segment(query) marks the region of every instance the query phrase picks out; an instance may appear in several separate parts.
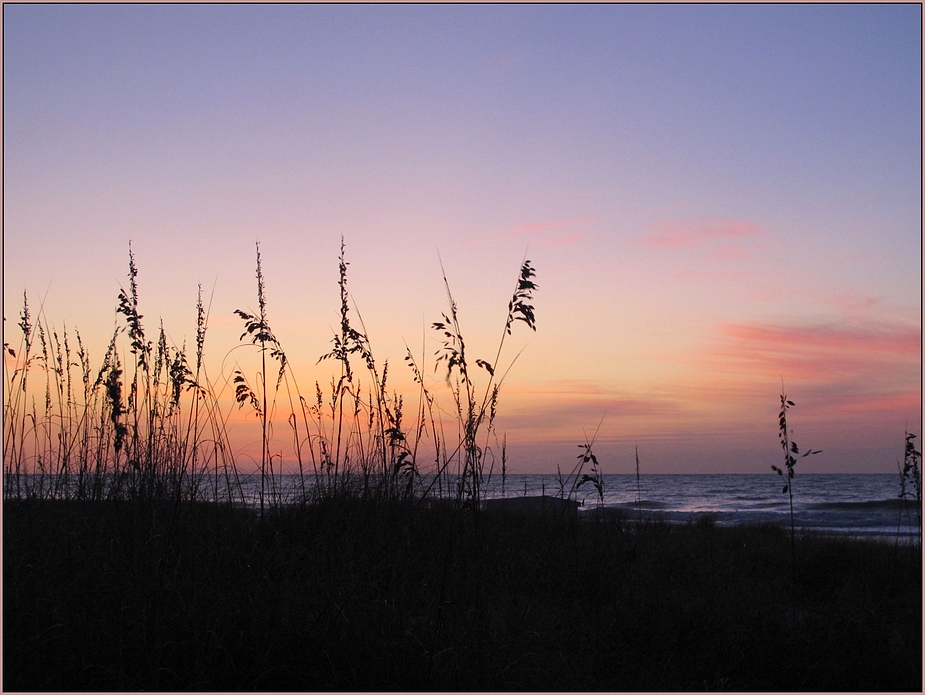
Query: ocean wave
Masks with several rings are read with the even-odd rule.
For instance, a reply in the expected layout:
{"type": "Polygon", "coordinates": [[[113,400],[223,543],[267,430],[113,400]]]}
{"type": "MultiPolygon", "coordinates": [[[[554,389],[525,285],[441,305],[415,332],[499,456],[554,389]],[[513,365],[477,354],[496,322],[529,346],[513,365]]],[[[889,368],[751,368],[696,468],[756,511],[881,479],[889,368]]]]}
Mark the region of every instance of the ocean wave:
{"type": "Polygon", "coordinates": [[[826,510],[880,510],[914,509],[915,503],[911,501],[896,498],[894,499],[855,501],[825,502],[813,504],[808,507],[811,509],[826,510]]]}

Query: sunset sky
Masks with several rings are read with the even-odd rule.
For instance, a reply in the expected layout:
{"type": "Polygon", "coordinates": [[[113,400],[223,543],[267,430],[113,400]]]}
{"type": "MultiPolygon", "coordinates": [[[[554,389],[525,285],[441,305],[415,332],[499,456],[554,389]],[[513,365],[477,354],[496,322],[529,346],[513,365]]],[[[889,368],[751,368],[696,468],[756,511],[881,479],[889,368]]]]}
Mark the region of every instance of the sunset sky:
{"type": "MultiPolygon", "coordinates": [[[[379,361],[388,358],[394,387],[414,394],[404,343],[427,364],[429,381],[448,412],[452,405],[433,360],[439,343],[431,326],[447,308],[440,261],[458,306],[470,356],[493,359],[520,264],[527,257],[536,269],[536,333],[519,323],[505,347],[502,368],[523,348],[502,389],[497,428],[506,434],[513,470],[544,473],[572,466],[578,445],[600,428],[595,449],[606,473],[630,473],[637,445],[644,472],[766,472],[781,459],[776,422],[781,382],[796,405],[790,414],[796,442],[825,452],[806,460],[804,471],[893,473],[906,429],[921,434],[922,200],[921,6],[917,5],[277,6],[169,5],[4,5],[4,177],[3,286],[5,339],[15,345],[24,289],[51,326],[79,329],[97,365],[114,328],[119,287],[127,285],[129,241],[138,267],[141,310],[152,334],[160,318],[175,345],[194,342],[197,283],[211,303],[206,347],[210,377],[218,389],[236,365],[253,370],[255,353],[235,347],[243,327],[234,309],[256,310],[255,243],[260,242],[270,321],[305,392],[330,380],[331,364],[315,365],[339,324],[338,253],[345,239],[349,286],[379,361]]],[[[253,416],[235,412],[240,447],[252,446],[253,416]]]]}

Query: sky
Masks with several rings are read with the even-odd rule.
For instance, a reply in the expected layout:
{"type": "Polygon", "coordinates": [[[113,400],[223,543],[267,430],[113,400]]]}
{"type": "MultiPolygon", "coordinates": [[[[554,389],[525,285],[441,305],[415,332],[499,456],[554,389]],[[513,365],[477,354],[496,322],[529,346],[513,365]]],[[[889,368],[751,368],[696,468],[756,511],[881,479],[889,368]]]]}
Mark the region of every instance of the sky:
{"type": "MultiPolygon", "coordinates": [[[[161,319],[174,345],[195,342],[197,285],[210,309],[206,348],[210,379],[220,389],[235,368],[254,369],[255,351],[238,347],[243,325],[233,311],[256,309],[255,244],[260,244],[269,319],[303,391],[330,380],[331,363],[316,364],[339,324],[338,255],[344,238],[350,293],[379,361],[389,359],[394,388],[416,393],[403,357],[410,346],[446,412],[453,408],[433,356],[440,344],[430,325],[447,311],[446,272],[471,358],[494,359],[519,269],[525,258],[536,268],[536,333],[520,322],[504,344],[503,369],[516,358],[501,390],[496,428],[507,436],[510,471],[549,472],[572,467],[579,445],[591,437],[605,473],[632,473],[637,446],[643,473],[755,473],[779,463],[777,420],[782,385],[796,405],[788,415],[796,442],[824,453],[805,460],[802,471],[892,473],[903,453],[903,431],[922,432],[922,29],[920,5],[399,5],[4,5],[3,9],[3,288],[5,340],[13,344],[24,292],[50,325],[79,331],[97,365],[114,330],[119,289],[127,286],[129,243],[137,265],[141,310],[152,333],[161,319]]],[[[233,436],[244,451],[253,446],[254,417],[235,411],[233,436]]]]}

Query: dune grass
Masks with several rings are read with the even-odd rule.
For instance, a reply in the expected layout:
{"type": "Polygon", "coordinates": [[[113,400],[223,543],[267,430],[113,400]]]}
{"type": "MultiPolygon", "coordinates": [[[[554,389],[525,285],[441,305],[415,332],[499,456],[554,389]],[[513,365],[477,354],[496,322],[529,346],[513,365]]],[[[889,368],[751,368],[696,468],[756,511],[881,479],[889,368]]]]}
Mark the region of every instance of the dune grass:
{"type": "Polygon", "coordinates": [[[269,319],[273,289],[264,279],[259,246],[256,257],[256,310],[241,310],[240,360],[211,377],[205,361],[208,312],[197,295],[195,356],[168,342],[163,324],[151,340],[141,309],[138,268],[129,248],[128,288],[119,292],[117,310],[124,320],[96,369],[77,331],[57,330],[23,298],[19,345],[4,344],[4,690],[817,690],[918,690],[921,685],[921,561],[919,548],[791,534],[772,527],[720,528],[707,519],[683,526],[632,519],[603,508],[603,471],[587,439],[572,471],[558,481],[563,499],[585,483],[598,491],[598,510],[584,518],[566,513],[524,515],[481,506],[482,488],[492,474],[506,479],[506,439],[493,428],[504,380],[515,359],[505,358],[505,343],[517,321],[536,331],[534,268],[522,262],[493,360],[472,359],[445,272],[448,310],[431,325],[441,345],[435,357],[447,389],[437,393],[422,356],[404,355],[419,399],[410,405],[390,387],[389,363],[378,360],[348,291],[344,244],[339,257],[340,322],[320,362],[332,366],[330,388],[302,392],[269,319]],[[260,420],[259,494],[247,500],[241,462],[228,437],[229,415],[237,406],[260,420]],[[295,489],[282,488],[282,472],[296,473],[295,489]]]}
{"type": "Polygon", "coordinates": [[[253,412],[261,426],[261,453],[255,464],[261,480],[258,504],[262,513],[288,503],[355,493],[357,485],[367,497],[422,495],[418,485],[421,472],[436,473],[434,493],[478,506],[483,477],[494,475],[498,446],[494,423],[501,387],[510,365],[501,365],[505,340],[519,320],[535,331],[533,267],[524,260],[508,308],[508,315],[492,361],[468,357],[456,305],[444,274],[449,310],[432,326],[443,346],[437,353],[436,368],[443,368],[450,401],[441,411],[456,414],[456,422],[445,423],[421,358],[408,351],[404,359],[419,390],[419,402],[409,423],[403,397],[390,390],[388,360],[379,363],[348,291],[344,244],[339,259],[340,329],[332,338],[332,349],[318,360],[334,365],[327,394],[317,380],[310,395],[299,387],[280,340],[269,325],[270,292],[263,274],[259,243],[256,252],[256,310],[235,310],[244,327],[240,345],[256,348],[257,363],[232,347],[223,359],[221,373],[211,378],[206,368],[205,348],[208,319],[200,286],[196,307],[196,353],[193,365],[184,346],[169,345],[163,323],[152,341],[141,308],[138,267],[129,245],[128,289],[119,291],[117,312],[125,322],[116,328],[98,369],[93,368],[78,331],[56,330],[40,311],[36,321],[24,293],[19,346],[4,341],[4,493],[6,497],[63,497],[76,500],[146,498],[244,502],[240,480],[242,465],[228,437],[229,401],[253,412]],[[279,477],[284,473],[298,473],[300,499],[284,499],[279,477]],[[485,372],[487,382],[480,385],[473,371],[485,372]],[[79,347],[76,360],[70,349],[75,337],[79,347]],[[449,491],[451,477],[458,486],[449,491]]]}

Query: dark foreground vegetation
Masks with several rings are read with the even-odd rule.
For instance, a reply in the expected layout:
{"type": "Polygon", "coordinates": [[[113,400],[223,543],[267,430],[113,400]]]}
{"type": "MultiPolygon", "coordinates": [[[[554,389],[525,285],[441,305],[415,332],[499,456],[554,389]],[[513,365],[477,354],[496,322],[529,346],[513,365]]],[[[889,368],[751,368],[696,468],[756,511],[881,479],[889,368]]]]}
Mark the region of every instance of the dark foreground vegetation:
{"type": "Polygon", "coordinates": [[[515,515],[442,506],[335,501],[257,516],[225,505],[115,501],[87,502],[8,500],[3,509],[3,690],[609,690],[922,690],[921,554],[919,546],[798,535],[793,579],[789,532],[773,527],[721,528],[706,519],[690,525],[553,515],[515,515]]]}

